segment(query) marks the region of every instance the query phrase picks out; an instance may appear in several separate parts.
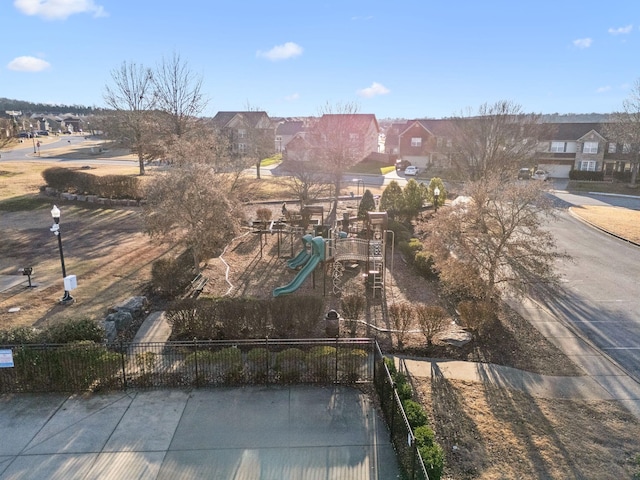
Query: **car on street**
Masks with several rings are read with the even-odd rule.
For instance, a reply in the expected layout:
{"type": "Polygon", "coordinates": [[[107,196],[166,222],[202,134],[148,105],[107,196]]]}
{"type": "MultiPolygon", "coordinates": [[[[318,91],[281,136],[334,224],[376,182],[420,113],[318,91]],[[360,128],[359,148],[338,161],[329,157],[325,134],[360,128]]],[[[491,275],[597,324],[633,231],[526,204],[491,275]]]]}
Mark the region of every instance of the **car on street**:
{"type": "Polygon", "coordinates": [[[532,176],[531,178],[535,180],[546,181],[548,180],[549,176],[548,172],[547,172],[543,170],[536,170],[532,176]]]}
{"type": "Polygon", "coordinates": [[[395,167],[396,171],[404,171],[407,167],[412,165],[410,161],[406,160],[398,159],[397,161],[396,159],[395,167]]]}
{"type": "Polygon", "coordinates": [[[416,176],[418,172],[418,168],[415,166],[409,166],[405,168],[404,172],[405,176],[416,176]]]}
{"type": "Polygon", "coordinates": [[[528,168],[521,168],[518,173],[518,174],[517,178],[520,180],[527,180],[531,178],[531,170],[528,168]]]}

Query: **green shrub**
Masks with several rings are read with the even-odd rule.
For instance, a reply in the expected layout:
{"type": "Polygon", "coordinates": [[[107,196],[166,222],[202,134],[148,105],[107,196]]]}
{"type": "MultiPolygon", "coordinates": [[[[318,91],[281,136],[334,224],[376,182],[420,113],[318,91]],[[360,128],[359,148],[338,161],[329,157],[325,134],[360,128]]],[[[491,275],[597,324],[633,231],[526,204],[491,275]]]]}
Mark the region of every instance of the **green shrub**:
{"type": "Polygon", "coordinates": [[[309,370],[309,373],[315,376],[317,380],[326,381],[334,376],[336,368],[336,348],[329,346],[317,346],[312,348],[311,348],[306,357],[306,363],[309,370]]]}
{"type": "Polygon", "coordinates": [[[416,269],[420,275],[426,278],[434,278],[436,275],[434,268],[435,263],[433,253],[424,251],[420,251],[415,253],[414,260],[414,265],[416,269]]]}
{"type": "Polygon", "coordinates": [[[412,236],[411,230],[404,224],[398,221],[389,218],[388,223],[388,229],[394,232],[393,239],[394,237],[394,242],[397,246],[401,242],[409,242],[412,236]]]}
{"type": "Polygon", "coordinates": [[[442,476],[444,468],[444,452],[441,446],[436,443],[432,443],[434,444],[418,447],[418,450],[425,466],[429,480],[439,480],[442,476]]]}
{"type": "Polygon", "coordinates": [[[396,372],[393,377],[398,395],[402,403],[406,400],[410,400],[413,395],[412,385],[408,382],[407,378],[404,374],[396,372]]]}
{"type": "Polygon", "coordinates": [[[341,376],[340,380],[352,383],[354,383],[360,379],[360,369],[368,357],[368,353],[364,350],[360,349],[343,347],[338,349],[338,359],[341,376]]]}
{"type": "Polygon", "coordinates": [[[305,368],[305,355],[303,351],[297,348],[290,348],[276,353],[275,364],[275,369],[279,372],[280,378],[283,382],[296,382],[300,380],[305,368]]]}
{"type": "Polygon", "coordinates": [[[408,399],[403,402],[403,407],[409,423],[412,429],[422,426],[426,425],[428,420],[427,416],[423,409],[421,405],[413,400],[408,399]]]}
{"type": "Polygon", "coordinates": [[[103,328],[91,319],[81,319],[79,320],[73,320],[58,324],[53,325],[45,329],[42,334],[43,340],[47,343],[65,344],[82,341],[88,341],[96,343],[102,343],[105,337],[103,328]]]}
{"type": "Polygon", "coordinates": [[[6,330],[0,330],[0,345],[18,345],[31,344],[44,343],[42,331],[32,327],[16,327],[6,330]]]}

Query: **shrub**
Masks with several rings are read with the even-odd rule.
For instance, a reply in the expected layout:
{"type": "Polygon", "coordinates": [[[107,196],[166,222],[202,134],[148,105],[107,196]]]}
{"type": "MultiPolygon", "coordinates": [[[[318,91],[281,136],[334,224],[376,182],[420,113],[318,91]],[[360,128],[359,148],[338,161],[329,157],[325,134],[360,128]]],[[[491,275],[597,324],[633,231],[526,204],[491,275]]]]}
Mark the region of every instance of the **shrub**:
{"type": "Polygon", "coordinates": [[[572,180],[600,181],[604,180],[604,171],[586,171],[576,170],[572,169],[569,173],[569,179],[572,180]]]}
{"type": "Polygon", "coordinates": [[[398,373],[396,372],[393,376],[394,381],[397,393],[400,399],[403,404],[405,400],[410,400],[413,396],[413,390],[411,385],[404,374],[398,373]]]}
{"type": "Polygon", "coordinates": [[[413,400],[408,399],[403,402],[403,407],[409,423],[412,429],[416,429],[418,427],[426,425],[428,420],[426,414],[423,409],[421,405],[413,400]]]}
{"type": "Polygon", "coordinates": [[[389,219],[388,224],[388,229],[394,232],[393,238],[396,245],[403,241],[408,242],[411,238],[412,235],[410,230],[407,226],[402,223],[392,219],[389,219]]]}
{"type": "Polygon", "coordinates": [[[414,436],[416,440],[416,445],[425,466],[429,479],[434,480],[440,479],[442,475],[444,467],[444,452],[441,446],[435,442],[435,436],[433,430],[429,427],[424,425],[414,429],[414,436]]]}
{"type": "Polygon", "coordinates": [[[7,330],[0,330],[0,345],[14,345],[35,344],[44,342],[42,332],[36,328],[30,327],[15,327],[7,330]]]}
{"type": "Polygon", "coordinates": [[[270,209],[266,208],[258,208],[256,211],[256,216],[257,220],[264,223],[265,224],[271,220],[272,216],[272,212],[270,209]]]}
{"type": "Polygon", "coordinates": [[[152,263],[152,287],[156,293],[165,298],[174,298],[186,289],[193,277],[193,272],[191,262],[186,260],[187,255],[183,255],[173,258],[161,258],[152,263]]]}
{"type": "Polygon", "coordinates": [[[363,194],[359,203],[358,207],[358,211],[357,215],[359,219],[366,219],[368,211],[376,211],[376,207],[375,200],[372,193],[369,189],[366,189],[363,194]]]}
{"type": "Polygon", "coordinates": [[[360,369],[361,367],[368,357],[367,351],[361,349],[345,348],[338,348],[338,360],[340,369],[342,373],[341,380],[346,380],[347,382],[354,383],[360,378],[360,369]]]}
{"type": "Polygon", "coordinates": [[[427,345],[431,345],[433,336],[443,330],[447,317],[447,313],[441,306],[419,304],[414,307],[417,320],[421,330],[426,339],[427,345]]]}
{"type": "Polygon", "coordinates": [[[496,305],[489,301],[464,301],[459,303],[457,307],[463,326],[470,330],[476,332],[480,337],[486,331],[497,318],[496,305]]]}
{"type": "Polygon", "coordinates": [[[335,374],[336,364],[336,348],[329,346],[318,346],[311,348],[306,357],[306,362],[310,373],[315,376],[319,380],[327,381],[335,374]]]}
{"type": "Polygon", "coordinates": [[[173,302],[165,309],[165,314],[168,322],[172,327],[171,339],[179,341],[198,339],[202,340],[209,339],[217,339],[218,333],[216,322],[208,314],[211,302],[201,299],[189,298],[173,302]]]}
{"type": "Polygon", "coordinates": [[[267,378],[270,356],[269,351],[265,348],[260,347],[251,349],[247,354],[247,364],[248,362],[247,372],[250,377],[257,381],[263,381],[267,378]]]}
{"type": "Polygon", "coordinates": [[[356,333],[358,323],[357,320],[364,310],[366,302],[364,295],[352,294],[342,295],[341,302],[341,308],[344,318],[350,321],[350,334],[353,338],[356,333]]]}
{"type": "Polygon", "coordinates": [[[295,383],[301,379],[305,366],[305,355],[303,351],[297,348],[290,348],[276,353],[275,366],[280,375],[280,379],[284,382],[290,382],[295,383]]]}
{"type": "Polygon", "coordinates": [[[404,338],[411,324],[413,317],[413,307],[408,303],[402,302],[391,305],[388,310],[391,322],[394,327],[399,349],[403,349],[403,344],[404,338]]]}
{"type": "Polygon", "coordinates": [[[436,275],[434,268],[435,260],[434,262],[434,257],[433,252],[419,251],[415,253],[414,261],[414,265],[416,269],[420,275],[426,278],[434,278],[436,275]]]}
{"type": "Polygon", "coordinates": [[[81,319],[79,320],[73,320],[51,326],[44,330],[42,336],[44,341],[48,343],[53,343],[64,344],[82,341],[87,341],[97,343],[102,343],[105,337],[103,328],[91,319],[81,319]]]}

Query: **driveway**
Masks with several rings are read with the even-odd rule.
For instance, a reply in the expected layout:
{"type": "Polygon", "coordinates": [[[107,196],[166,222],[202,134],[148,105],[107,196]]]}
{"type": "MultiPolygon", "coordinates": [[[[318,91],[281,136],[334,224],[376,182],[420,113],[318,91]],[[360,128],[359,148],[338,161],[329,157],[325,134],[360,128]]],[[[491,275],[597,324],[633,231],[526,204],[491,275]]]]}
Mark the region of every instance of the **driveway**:
{"type": "Polygon", "coordinates": [[[242,388],[222,388],[185,391],[177,390],[137,391],[82,396],[40,395],[5,395],[0,397],[0,479],[124,479],[267,479],[280,480],[310,478],[326,479],[381,480],[399,478],[399,472],[387,429],[368,396],[353,388],[300,386],[284,387],[251,386],[242,388]]]}

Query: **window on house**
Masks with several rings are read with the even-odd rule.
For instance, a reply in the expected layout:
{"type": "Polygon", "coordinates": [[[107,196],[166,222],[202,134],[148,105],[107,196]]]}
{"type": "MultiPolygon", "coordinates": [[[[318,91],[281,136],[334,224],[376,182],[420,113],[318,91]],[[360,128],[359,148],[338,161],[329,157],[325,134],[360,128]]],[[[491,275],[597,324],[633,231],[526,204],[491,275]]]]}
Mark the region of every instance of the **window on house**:
{"type": "Polygon", "coordinates": [[[246,130],[244,129],[239,129],[238,132],[238,138],[242,138],[240,139],[246,138],[246,130]]]}
{"type": "Polygon", "coordinates": [[[238,146],[238,152],[241,153],[246,153],[247,149],[247,148],[246,144],[242,143],[239,143],[238,146]]]}
{"type": "Polygon", "coordinates": [[[448,139],[446,145],[449,148],[453,147],[452,146],[452,140],[450,139],[448,139]]]}
{"type": "Polygon", "coordinates": [[[622,149],[622,153],[630,153],[631,151],[631,145],[628,143],[624,143],[622,149]]]}
{"type": "Polygon", "coordinates": [[[422,138],[418,137],[412,137],[411,140],[411,147],[421,147],[422,143],[422,138]]]}
{"type": "Polygon", "coordinates": [[[437,147],[440,148],[442,147],[443,139],[442,137],[437,137],[436,142],[437,147]]]}
{"type": "Polygon", "coordinates": [[[583,148],[583,153],[596,154],[598,153],[598,142],[585,142],[583,148]]]}
{"type": "Polygon", "coordinates": [[[610,142],[608,146],[608,153],[616,153],[616,143],[612,142],[610,142]]]}
{"type": "Polygon", "coordinates": [[[595,171],[596,169],[596,161],[581,161],[580,168],[581,171],[595,171]]]}
{"type": "Polygon", "coordinates": [[[551,152],[558,153],[564,153],[565,151],[565,142],[562,142],[552,141],[550,149],[551,152]]]}

